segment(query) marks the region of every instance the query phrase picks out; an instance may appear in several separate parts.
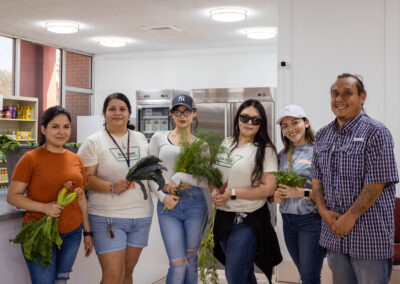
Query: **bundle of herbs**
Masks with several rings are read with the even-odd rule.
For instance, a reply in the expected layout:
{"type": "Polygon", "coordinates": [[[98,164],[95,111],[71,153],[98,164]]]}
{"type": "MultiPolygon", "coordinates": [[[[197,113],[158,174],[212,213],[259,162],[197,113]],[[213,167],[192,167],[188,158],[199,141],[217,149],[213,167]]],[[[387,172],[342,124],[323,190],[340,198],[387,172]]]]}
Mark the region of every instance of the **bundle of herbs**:
{"type": "MultiPolygon", "coordinates": [[[[60,250],[63,242],[59,234],[58,227],[58,218],[49,216],[45,216],[37,221],[30,220],[29,222],[25,223],[21,230],[14,239],[10,240],[10,242],[21,243],[23,247],[25,257],[33,262],[38,263],[37,256],[40,256],[40,264],[44,267],[48,264],[52,264],[51,258],[52,256],[52,250],[54,243],[60,250]]],[[[56,203],[61,205],[64,207],[68,205],[74,201],[78,194],[82,195],[84,190],[77,188],[73,193],[68,193],[69,189],[73,186],[73,182],[70,181],[65,183],[63,188],[59,191],[57,201],[56,203]]]]}
{"type": "Polygon", "coordinates": [[[301,185],[307,181],[308,180],[304,177],[302,177],[295,173],[294,172],[278,171],[279,172],[274,172],[277,178],[277,184],[283,184],[288,186],[297,187],[301,186],[301,185]]]}
{"type": "MultiPolygon", "coordinates": [[[[202,129],[196,132],[196,140],[190,145],[185,137],[181,137],[181,142],[182,148],[180,153],[177,157],[174,169],[175,172],[181,172],[190,174],[199,181],[207,181],[219,188],[223,188],[222,173],[217,169],[212,166],[216,159],[216,155],[226,150],[220,146],[224,136],[211,131],[202,129]]],[[[204,283],[218,283],[218,276],[216,272],[217,267],[217,263],[213,253],[214,247],[215,245],[213,231],[216,210],[214,206],[213,211],[213,215],[207,220],[208,230],[201,242],[198,264],[200,281],[204,283]]]]}

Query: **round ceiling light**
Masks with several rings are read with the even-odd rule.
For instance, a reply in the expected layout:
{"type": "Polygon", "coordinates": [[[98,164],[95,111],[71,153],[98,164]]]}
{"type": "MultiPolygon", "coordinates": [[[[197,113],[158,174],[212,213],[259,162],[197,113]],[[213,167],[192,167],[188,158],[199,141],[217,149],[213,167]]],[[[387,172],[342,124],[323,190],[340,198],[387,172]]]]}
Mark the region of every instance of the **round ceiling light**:
{"type": "Polygon", "coordinates": [[[46,22],[45,25],[47,30],[54,33],[65,34],[75,33],[79,31],[79,24],[74,22],[46,22]]]}
{"type": "Polygon", "coordinates": [[[241,21],[247,18],[247,11],[243,9],[239,8],[215,8],[217,9],[212,9],[210,12],[210,16],[212,20],[222,22],[232,22],[241,21]]]}
{"type": "Polygon", "coordinates": [[[103,37],[98,39],[99,44],[103,46],[110,47],[123,47],[127,45],[128,39],[126,38],[118,37],[114,37],[108,36],[110,37],[103,37]]]}
{"type": "Polygon", "coordinates": [[[259,27],[255,28],[250,28],[245,30],[244,32],[247,37],[253,39],[268,39],[273,38],[275,37],[277,33],[277,29],[274,27],[259,27]]]}

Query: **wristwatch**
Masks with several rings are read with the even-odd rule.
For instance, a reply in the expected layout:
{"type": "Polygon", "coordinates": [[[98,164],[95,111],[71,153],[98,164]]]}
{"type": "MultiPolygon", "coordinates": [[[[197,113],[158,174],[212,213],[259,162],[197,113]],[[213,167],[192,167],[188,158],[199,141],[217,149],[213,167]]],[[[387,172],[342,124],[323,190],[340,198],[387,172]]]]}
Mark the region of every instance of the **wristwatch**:
{"type": "Polygon", "coordinates": [[[93,233],[94,232],[90,231],[89,232],[83,231],[83,235],[84,237],[89,236],[93,237],[93,233]]]}
{"type": "Polygon", "coordinates": [[[310,197],[310,190],[306,189],[304,189],[304,197],[310,197]]]}
{"type": "Polygon", "coordinates": [[[230,188],[231,194],[231,200],[236,200],[237,196],[236,198],[236,193],[234,188],[232,188],[231,190],[230,188]]]}

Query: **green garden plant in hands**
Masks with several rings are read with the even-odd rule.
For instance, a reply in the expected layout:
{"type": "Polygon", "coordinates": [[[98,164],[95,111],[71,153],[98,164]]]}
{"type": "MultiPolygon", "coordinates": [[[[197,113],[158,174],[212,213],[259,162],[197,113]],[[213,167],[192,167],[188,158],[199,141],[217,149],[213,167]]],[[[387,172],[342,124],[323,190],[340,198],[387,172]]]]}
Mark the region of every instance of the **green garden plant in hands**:
{"type": "MultiPolygon", "coordinates": [[[[40,264],[44,267],[48,264],[52,264],[51,258],[52,254],[52,250],[54,243],[60,250],[63,242],[59,234],[58,227],[58,218],[49,216],[45,216],[37,221],[30,220],[29,222],[25,223],[21,230],[14,239],[9,241],[16,243],[21,243],[23,247],[25,257],[33,262],[38,263],[37,256],[40,255],[40,264]]],[[[58,193],[57,203],[65,207],[74,201],[78,194],[83,194],[83,190],[79,188],[74,192],[67,194],[69,189],[73,187],[73,182],[70,181],[65,183],[63,188],[58,193]]]]}
{"type": "Polygon", "coordinates": [[[298,187],[304,183],[305,183],[307,179],[304,177],[302,177],[295,173],[294,172],[278,171],[279,172],[274,172],[277,178],[277,184],[284,184],[288,186],[297,187],[298,187]]]}

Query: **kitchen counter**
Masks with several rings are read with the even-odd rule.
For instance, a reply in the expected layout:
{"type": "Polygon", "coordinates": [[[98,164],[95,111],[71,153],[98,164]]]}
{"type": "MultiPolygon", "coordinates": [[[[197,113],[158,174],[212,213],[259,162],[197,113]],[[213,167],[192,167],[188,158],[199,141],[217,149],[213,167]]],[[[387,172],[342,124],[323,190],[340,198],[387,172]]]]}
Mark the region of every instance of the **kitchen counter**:
{"type": "Polygon", "coordinates": [[[6,199],[6,195],[0,195],[0,221],[4,221],[18,218],[23,217],[24,211],[25,210],[19,209],[7,203],[6,199]]]}

